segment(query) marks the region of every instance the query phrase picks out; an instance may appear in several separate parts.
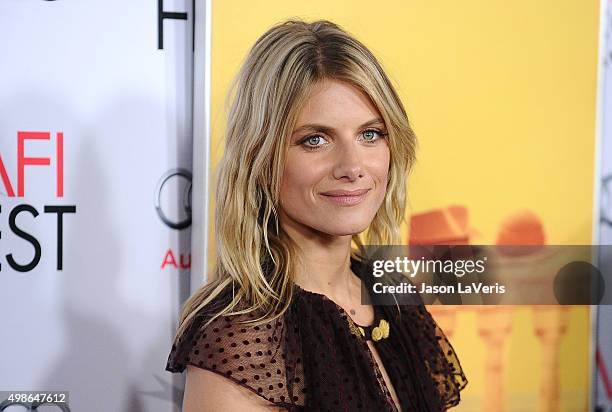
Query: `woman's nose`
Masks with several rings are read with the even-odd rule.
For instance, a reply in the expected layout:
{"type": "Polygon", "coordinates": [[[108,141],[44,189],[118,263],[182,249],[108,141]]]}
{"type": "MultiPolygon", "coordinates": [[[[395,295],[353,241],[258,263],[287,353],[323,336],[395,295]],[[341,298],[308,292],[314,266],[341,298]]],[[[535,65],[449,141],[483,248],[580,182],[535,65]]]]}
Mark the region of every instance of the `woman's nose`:
{"type": "Polygon", "coordinates": [[[364,176],[362,160],[358,145],[355,141],[348,144],[344,144],[337,148],[334,161],[335,161],[333,172],[334,179],[348,179],[349,181],[353,181],[364,176]]]}

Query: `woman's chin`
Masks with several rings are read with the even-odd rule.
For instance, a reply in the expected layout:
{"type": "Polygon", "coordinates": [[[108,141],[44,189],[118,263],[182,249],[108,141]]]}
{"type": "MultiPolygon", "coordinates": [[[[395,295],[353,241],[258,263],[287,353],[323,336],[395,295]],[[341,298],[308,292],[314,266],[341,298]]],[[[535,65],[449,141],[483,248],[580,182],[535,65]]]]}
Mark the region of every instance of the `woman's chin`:
{"type": "Polygon", "coordinates": [[[355,235],[360,233],[367,229],[370,223],[361,223],[349,224],[345,223],[339,224],[337,221],[333,224],[329,225],[326,227],[321,227],[320,230],[325,233],[332,236],[342,236],[355,235]]]}

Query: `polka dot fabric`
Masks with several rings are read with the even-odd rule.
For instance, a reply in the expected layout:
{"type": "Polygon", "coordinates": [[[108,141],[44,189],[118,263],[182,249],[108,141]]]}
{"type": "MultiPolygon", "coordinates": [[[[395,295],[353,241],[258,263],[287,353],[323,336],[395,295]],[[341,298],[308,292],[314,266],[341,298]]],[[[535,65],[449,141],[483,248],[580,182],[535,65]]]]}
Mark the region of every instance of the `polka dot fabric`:
{"type": "MultiPolygon", "coordinates": [[[[290,309],[280,319],[257,326],[240,325],[238,320],[255,319],[256,314],[218,317],[203,331],[197,327],[212,317],[213,311],[202,311],[185,334],[173,344],[166,368],[169,372],[183,372],[188,364],[215,372],[252,391],[276,406],[292,411],[397,411],[381,372],[366,342],[366,338],[352,333],[348,324],[349,315],[337,304],[323,295],[304,290],[296,286],[290,309]]],[[[391,324],[388,339],[373,341],[400,401],[402,411],[442,411],[459,403],[461,390],[468,384],[453,348],[424,306],[420,304],[396,306],[374,306],[376,319],[385,319],[391,324]]],[[[360,276],[364,269],[363,263],[352,261],[352,270],[360,276]]]]}

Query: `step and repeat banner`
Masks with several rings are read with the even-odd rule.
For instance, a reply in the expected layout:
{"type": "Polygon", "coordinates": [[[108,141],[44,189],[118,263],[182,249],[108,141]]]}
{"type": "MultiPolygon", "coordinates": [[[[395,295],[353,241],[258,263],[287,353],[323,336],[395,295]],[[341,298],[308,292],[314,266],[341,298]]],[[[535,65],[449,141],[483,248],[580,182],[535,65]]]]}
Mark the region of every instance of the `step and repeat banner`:
{"type": "Polygon", "coordinates": [[[149,0],[124,1],[112,0],[0,0],[0,363],[0,391],[68,391],[70,411],[178,411],[183,382],[164,370],[181,303],[189,295],[192,139],[193,1],[149,0]]]}

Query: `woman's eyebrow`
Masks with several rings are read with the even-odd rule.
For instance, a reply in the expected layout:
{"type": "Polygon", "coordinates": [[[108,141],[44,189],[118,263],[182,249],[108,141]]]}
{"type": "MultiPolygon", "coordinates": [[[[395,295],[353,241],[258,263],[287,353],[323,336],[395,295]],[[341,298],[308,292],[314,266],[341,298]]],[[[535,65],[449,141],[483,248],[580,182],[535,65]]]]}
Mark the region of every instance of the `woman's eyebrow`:
{"type": "MultiPolygon", "coordinates": [[[[329,134],[331,134],[336,130],[332,127],[320,124],[316,124],[312,123],[313,124],[306,124],[299,127],[294,130],[292,134],[298,133],[302,131],[308,130],[317,131],[323,132],[329,134]]],[[[359,129],[374,125],[384,125],[384,121],[380,118],[376,118],[366,122],[358,127],[359,129]]]]}

